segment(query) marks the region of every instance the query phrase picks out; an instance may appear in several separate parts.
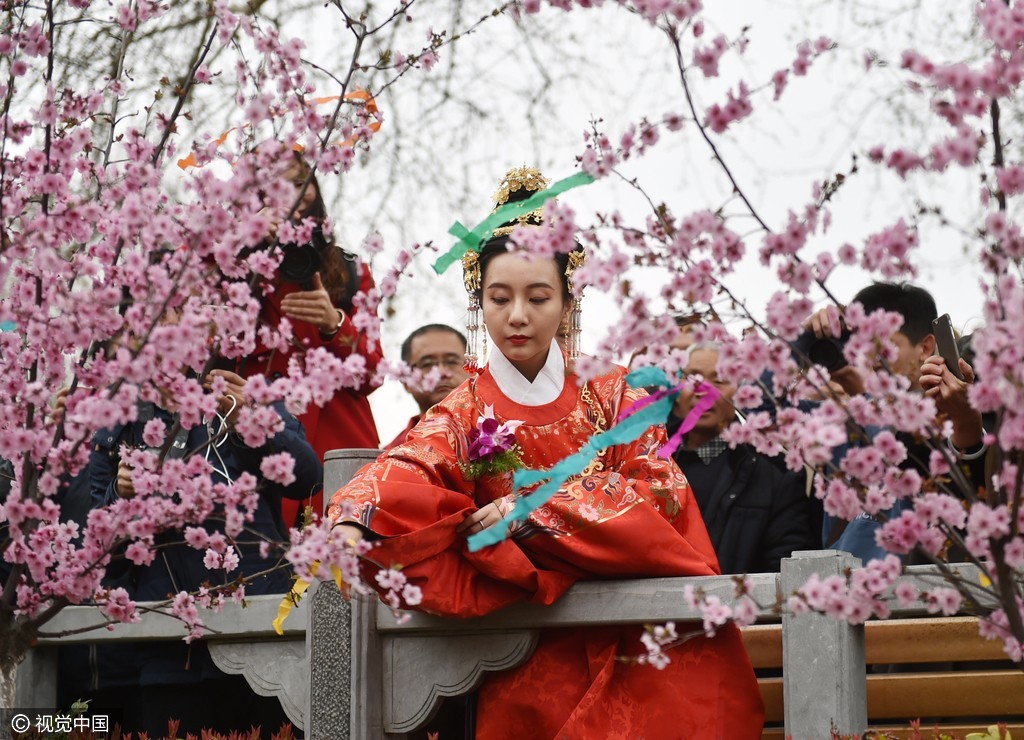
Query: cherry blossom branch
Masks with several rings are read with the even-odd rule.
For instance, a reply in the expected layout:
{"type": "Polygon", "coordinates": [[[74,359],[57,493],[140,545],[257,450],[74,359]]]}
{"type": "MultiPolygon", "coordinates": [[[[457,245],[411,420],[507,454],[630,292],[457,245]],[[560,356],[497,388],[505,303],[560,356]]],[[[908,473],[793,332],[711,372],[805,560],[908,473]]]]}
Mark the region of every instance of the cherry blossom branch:
{"type": "MultiPolygon", "coordinates": [[[[54,32],[52,0],[47,0],[45,14],[45,24],[48,42],[47,62],[45,78],[48,96],[52,90],[53,68],[53,36],[54,32]]],[[[35,483],[38,473],[28,456],[23,459],[22,472],[22,490],[26,496],[35,491],[35,483]]],[[[48,174],[52,171],[51,155],[52,135],[52,125],[48,120],[44,126],[44,172],[48,174]]],[[[41,312],[43,302],[42,287],[42,276],[38,274],[34,276],[35,305],[41,312]]],[[[39,370],[39,359],[35,358],[28,369],[28,376],[30,384],[37,381],[39,370]]],[[[32,429],[36,410],[35,404],[30,401],[26,407],[26,425],[32,429]]],[[[44,216],[48,215],[50,193],[44,193],[40,203],[44,216]]]]}
{"type": "Polygon", "coordinates": [[[760,216],[757,210],[747,197],[737,181],[731,170],[725,162],[714,142],[710,137],[700,119],[692,95],[686,72],[687,68],[682,55],[682,48],[678,32],[672,27],[664,29],[671,42],[675,54],[676,62],[688,107],[698,131],[712,152],[715,159],[732,185],[733,190],[746,206],[750,214],[757,222],[765,232],[771,232],[770,228],[760,216]]]}
{"type": "MultiPolygon", "coordinates": [[[[993,166],[998,169],[1004,167],[1003,146],[1000,129],[1000,106],[997,98],[993,97],[990,104],[990,117],[993,142],[993,166]]],[[[1006,195],[998,188],[995,194],[999,210],[1003,212],[1007,211],[1006,195]]]]}
{"type": "MultiPolygon", "coordinates": [[[[117,119],[117,115],[121,96],[115,95],[111,103],[111,109],[109,114],[109,132],[106,144],[103,149],[102,162],[104,166],[109,165],[111,152],[115,139],[117,119]]],[[[119,80],[123,72],[129,41],[133,32],[122,28],[121,41],[112,71],[111,80],[119,80]]]]}
{"type": "Polygon", "coordinates": [[[194,86],[196,78],[196,74],[206,58],[216,37],[219,23],[215,23],[207,38],[185,77],[176,88],[177,99],[173,108],[165,123],[163,133],[154,150],[151,161],[154,166],[159,163],[165,148],[171,136],[175,130],[175,123],[182,111],[188,99],[189,94],[194,86]]]}
{"type": "MultiPolygon", "coordinates": [[[[0,140],[0,186],[7,183],[7,145],[10,138],[10,113],[16,88],[15,83],[16,78],[12,63],[6,82],[6,93],[3,100],[3,105],[0,115],[3,121],[2,136],[0,140]]],[[[6,249],[8,242],[5,223],[6,215],[4,199],[0,198],[0,254],[6,249]]],[[[24,28],[25,15],[17,16],[19,23],[19,31],[24,28]]]]}
{"type": "Polygon", "coordinates": [[[368,35],[374,35],[400,17],[406,14],[418,0],[401,0],[397,5],[390,15],[373,28],[368,30],[368,35]]]}

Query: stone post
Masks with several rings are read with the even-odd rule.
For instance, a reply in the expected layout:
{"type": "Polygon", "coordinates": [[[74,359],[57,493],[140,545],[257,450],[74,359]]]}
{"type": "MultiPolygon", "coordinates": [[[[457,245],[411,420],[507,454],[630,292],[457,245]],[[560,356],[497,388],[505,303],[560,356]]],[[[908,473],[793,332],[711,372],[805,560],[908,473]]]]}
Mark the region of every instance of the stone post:
{"type": "MultiPolygon", "coordinates": [[[[383,737],[381,706],[382,702],[381,651],[375,627],[375,599],[346,600],[339,592],[335,584],[329,582],[316,585],[309,593],[309,612],[306,636],[306,653],[309,657],[309,702],[305,732],[307,737],[352,740],[383,737]]],[[[333,493],[353,477],[360,468],[377,457],[379,450],[350,449],[329,451],[325,457],[325,507],[333,493]]]]}
{"type": "MultiPolygon", "coordinates": [[[[809,740],[829,737],[832,728],[844,735],[864,732],[867,726],[865,650],[864,627],[820,614],[808,614],[799,616],[783,615],[783,662],[785,717],[785,734],[795,740],[809,740]]],[[[860,567],[861,561],[849,553],[826,550],[822,551],[798,551],[782,561],[781,576],[782,595],[786,597],[795,592],[815,572],[822,578],[832,575],[843,575],[847,569],[860,567]]]]}

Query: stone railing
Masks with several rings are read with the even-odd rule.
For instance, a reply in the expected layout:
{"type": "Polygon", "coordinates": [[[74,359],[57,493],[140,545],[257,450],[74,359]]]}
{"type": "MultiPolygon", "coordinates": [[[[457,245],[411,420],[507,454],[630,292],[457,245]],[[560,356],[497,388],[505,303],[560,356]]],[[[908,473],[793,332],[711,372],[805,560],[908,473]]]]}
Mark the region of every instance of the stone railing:
{"type": "MultiPolygon", "coordinates": [[[[731,578],[723,576],[578,583],[552,606],[517,604],[483,618],[454,620],[414,613],[401,624],[384,604],[368,599],[345,600],[332,583],[316,585],[286,622],[283,638],[272,633],[280,596],[250,598],[248,609],[229,608],[204,618],[212,631],[205,638],[216,663],[223,671],[244,675],[257,694],[279,697],[289,718],[311,738],[400,738],[426,723],[442,698],[466,693],[480,685],[486,673],[518,666],[531,656],[540,628],[678,622],[700,618],[687,607],[682,593],[689,584],[729,601],[735,589],[731,578]]],[[[848,554],[832,551],[797,552],[783,562],[782,573],[752,575],[755,601],[764,606],[758,622],[781,623],[785,733],[797,739],[827,737],[832,727],[842,733],[861,732],[868,726],[864,626],[853,626],[821,615],[779,616],[773,607],[781,595],[791,593],[811,575],[843,574],[861,563],[848,554]]],[[[56,639],[42,640],[19,673],[19,707],[53,707],[56,639]]],[[[148,613],[141,623],[67,637],[62,641],[181,639],[181,624],[167,617],[148,613]]],[[[325,464],[326,490],[335,490],[375,453],[371,451],[348,450],[329,453],[325,464]]],[[[47,628],[47,632],[72,631],[101,620],[88,606],[65,609],[47,628]]],[[[927,568],[910,568],[906,577],[927,588],[937,584],[937,576],[927,568]]],[[[894,617],[922,614],[919,603],[909,608],[893,608],[894,617]]],[[[965,577],[978,581],[970,568],[961,568],[965,577]]]]}
{"type": "MultiPolygon", "coordinates": [[[[284,624],[284,636],[277,635],[272,626],[282,599],[281,595],[248,597],[245,609],[231,603],[220,613],[201,613],[208,632],[203,638],[216,665],[226,673],[243,675],[255,692],[261,695],[278,697],[288,718],[299,727],[303,726],[308,703],[307,610],[303,601],[284,624]]],[[[56,702],[57,644],[85,643],[138,642],[161,640],[181,640],[186,634],[180,621],[160,613],[146,612],[139,623],[117,625],[110,631],[103,628],[88,630],[90,626],[103,625],[103,619],[94,607],[67,607],[44,627],[46,634],[75,633],[61,638],[42,637],[19,668],[15,706],[22,708],[59,709],[56,702]]]]}

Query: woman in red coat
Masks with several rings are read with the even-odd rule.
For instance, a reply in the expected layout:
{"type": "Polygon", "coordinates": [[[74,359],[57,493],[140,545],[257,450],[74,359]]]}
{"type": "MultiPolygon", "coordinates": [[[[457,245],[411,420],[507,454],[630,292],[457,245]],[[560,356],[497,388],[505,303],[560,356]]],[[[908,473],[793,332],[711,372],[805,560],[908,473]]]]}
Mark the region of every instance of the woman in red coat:
{"type": "MultiPolygon", "coordinates": [[[[343,361],[354,354],[365,358],[364,382],[357,388],[341,388],[322,408],[312,405],[299,417],[311,445],[321,458],[328,450],[346,448],[378,448],[379,439],[367,396],[378,386],[371,381],[383,354],[379,343],[370,341],[353,323],[354,308],[353,301],[358,292],[366,293],[375,287],[369,268],[354,255],[340,248],[321,228],[327,217],[324,203],[315,175],[297,153],[281,177],[295,189],[293,201],[303,194],[291,219],[296,222],[311,217],[318,225],[309,244],[301,245],[283,245],[284,255],[277,277],[263,294],[260,321],[263,326],[277,327],[282,317],[287,317],[292,325],[292,341],[287,351],[271,350],[257,340],[256,350],[241,363],[240,374],[246,377],[262,374],[269,378],[286,373],[289,359],[295,355],[321,346],[343,361]],[[308,178],[309,182],[303,192],[302,187],[308,178]]],[[[319,515],[323,508],[323,494],[319,493],[310,500],[283,502],[284,523],[295,525],[306,505],[319,515]]]]}

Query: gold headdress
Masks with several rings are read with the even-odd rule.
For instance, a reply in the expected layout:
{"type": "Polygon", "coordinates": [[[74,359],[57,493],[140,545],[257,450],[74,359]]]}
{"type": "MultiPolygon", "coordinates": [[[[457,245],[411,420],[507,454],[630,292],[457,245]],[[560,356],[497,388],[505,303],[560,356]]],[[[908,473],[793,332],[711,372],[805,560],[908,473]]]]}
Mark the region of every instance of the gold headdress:
{"type": "MultiPolygon", "coordinates": [[[[541,174],[539,170],[525,166],[521,166],[510,170],[506,173],[498,189],[492,197],[496,204],[494,210],[509,202],[510,197],[522,190],[532,194],[545,189],[550,185],[550,181],[541,174]]],[[[543,206],[516,218],[515,222],[496,228],[492,232],[494,236],[501,236],[509,234],[517,227],[521,225],[538,225],[542,222],[543,206]]],[[[524,200],[530,196],[526,196],[514,198],[515,201],[524,200]]]]}
{"type": "MultiPolygon", "coordinates": [[[[483,356],[486,352],[486,330],[481,319],[479,292],[481,288],[481,272],[478,252],[471,249],[462,256],[464,283],[469,299],[466,330],[467,344],[465,369],[469,372],[478,372],[482,364],[483,356]],[[479,351],[482,340],[483,352],[479,351]]],[[[550,182],[538,169],[522,166],[508,170],[493,197],[496,210],[510,201],[514,202],[524,200],[532,194],[548,187],[550,182]]],[[[580,318],[580,300],[574,295],[567,329],[565,349],[571,361],[575,361],[579,352],[580,318]]],[[[506,236],[521,225],[538,225],[542,224],[543,206],[518,216],[515,221],[494,229],[491,236],[506,236]]],[[[568,262],[565,273],[570,294],[573,293],[572,275],[584,260],[583,252],[573,252],[568,255],[568,262]]]]}

